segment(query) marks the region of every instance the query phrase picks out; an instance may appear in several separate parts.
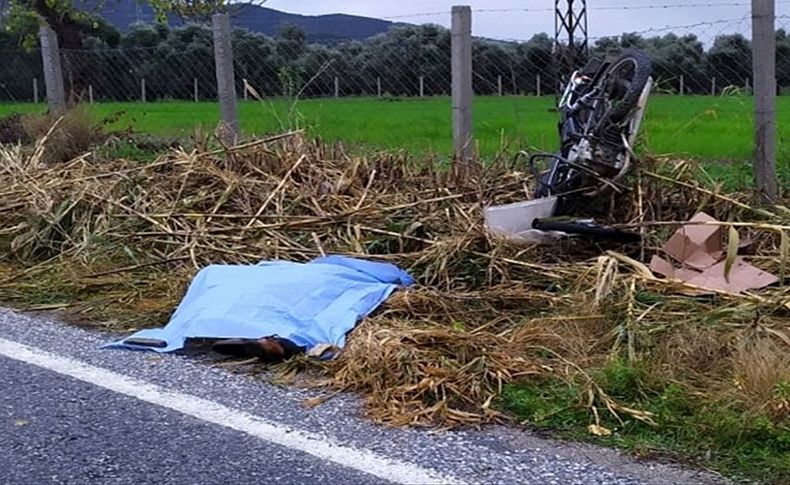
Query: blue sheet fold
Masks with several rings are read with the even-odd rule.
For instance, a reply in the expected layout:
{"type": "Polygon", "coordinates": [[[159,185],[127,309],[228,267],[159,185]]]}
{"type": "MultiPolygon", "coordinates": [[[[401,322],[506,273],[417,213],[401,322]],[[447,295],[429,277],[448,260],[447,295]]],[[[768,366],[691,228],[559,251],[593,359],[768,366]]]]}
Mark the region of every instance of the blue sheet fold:
{"type": "Polygon", "coordinates": [[[329,256],[306,263],[271,261],[249,266],[227,265],[212,265],[201,270],[192,281],[184,298],[164,328],[140,331],[120,341],[105,345],[104,348],[120,348],[153,350],[159,352],[171,352],[182,348],[188,338],[224,339],[233,338],[254,339],[277,335],[309,349],[321,343],[344,347],[346,334],[363,318],[371,313],[399,287],[413,285],[413,280],[406,272],[391,264],[367,261],[337,256],[329,256]],[[166,342],[167,346],[156,348],[130,344],[125,341],[132,338],[160,340],[166,342]]]}

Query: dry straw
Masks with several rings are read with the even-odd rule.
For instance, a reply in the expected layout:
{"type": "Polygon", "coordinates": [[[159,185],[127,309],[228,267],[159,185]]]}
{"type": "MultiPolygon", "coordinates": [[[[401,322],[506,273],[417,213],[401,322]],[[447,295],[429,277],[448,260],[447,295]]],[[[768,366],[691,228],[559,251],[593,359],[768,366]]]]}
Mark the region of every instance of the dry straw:
{"type": "MultiPolygon", "coordinates": [[[[398,293],[351,334],[347,348],[336,362],[309,366],[323,377],[322,384],[362,393],[375,420],[396,424],[453,426],[504,419],[495,406],[505,385],[557,377],[581,387],[578,405],[589,407],[592,424],[599,425],[601,413],[653,423],[650,414],[618,404],[597,385],[592,370],[617,357],[640,362],[655,375],[710,395],[748,400],[766,395],[765,382],[749,385],[749,349],[790,348],[790,290],[782,285],[749,295],[683,296],[684,285],[655,278],[643,263],[678,225],[702,208],[752,239],[750,261],[777,274],[786,272],[790,211],[783,208],[754,209],[745,194],[728,194],[696,183],[692,163],[663,161],[645,164],[633,192],[599,202],[604,219],[642,228],[646,238],[643,247],[602,246],[574,240],[552,248],[516,248],[488,238],[481,224],[484,205],[522,201],[529,190],[526,174],[503,162],[459,176],[410,160],[406,153],[349,156],[341,146],[311,142],[299,133],[291,133],[222,150],[174,150],[149,163],[121,159],[104,160],[89,152],[57,165],[46,162],[47,135],[32,150],[0,145],[0,233],[3,261],[0,273],[0,299],[30,308],[60,309],[79,320],[124,329],[163,325],[196,270],[210,263],[253,263],[267,258],[306,261],[323,254],[340,254],[392,262],[412,272],[419,284],[398,293]],[[726,385],[737,375],[743,392],[726,385]]],[[[784,375],[756,365],[761,380],[784,375]]]]}

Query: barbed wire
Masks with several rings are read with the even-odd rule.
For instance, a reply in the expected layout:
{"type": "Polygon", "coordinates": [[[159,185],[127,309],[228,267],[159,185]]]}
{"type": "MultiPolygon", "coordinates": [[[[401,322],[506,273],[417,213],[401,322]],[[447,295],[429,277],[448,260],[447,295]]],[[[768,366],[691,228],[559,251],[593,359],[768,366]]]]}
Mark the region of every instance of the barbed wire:
{"type": "MultiPolygon", "coordinates": [[[[366,40],[332,45],[309,44],[304,40],[265,36],[240,30],[235,31],[233,39],[234,62],[239,96],[271,98],[289,98],[297,95],[304,98],[365,96],[370,98],[449,96],[451,89],[451,41],[448,29],[430,26],[406,26],[366,40]]],[[[93,101],[213,100],[217,97],[214,75],[213,41],[206,31],[196,33],[192,42],[183,43],[182,32],[177,28],[155,46],[135,46],[129,36],[121,49],[98,45],[91,48],[60,51],[68,90],[79,99],[93,101]]],[[[629,47],[641,47],[653,57],[657,90],[663,92],[681,94],[719,94],[730,85],[749,91],[752,65],[749,39],[731,29],[748,23],[749,15],[739,17],[658,27],[619,35],[594,37],[590,47],[594,55],[614,53],[629,47]]],[[[552,39],[548,35],[530,40],[493,42],[476,38],[473,44],[474,90],[479,96],[544,95],[553,93],[566,73],[555,52],[552,39]]],[[[0,101],[25,101],[42,100],[44,91],[40,52],[21,50],[0,51],[4,62],[0,66],[0,101]]],[[[778,30],[777,78],[781,89],[790,89],[790,37],[778,30]]],[[[790,25],[790,16],[782,15],[776,17],[778,29],[790,25]]]]}
{"type": "MultiPolygon", "coordinates": [[[[651,27],[647,29],[632,31],[621,32],[616,34],[606,34],[594,36],[588,36],[588,41],[593,42],[598,40],[616,38],[625,35],[631,35],[646,36],[668,32],[679,31],[689,31],[693,30],[698,34],[708,31],[713,27],[723,25],[739,25],[751,20],[748,14],[740,17],[710,21],[703,21],[692,23],[669,25],[658,27],[651,27]]],[[[515,38],[503,38],[495,40],[502,42],[515,43],[523,43],[529,39],[515,38]]],[[[790,21],[790,16],[783,15],[781,16],[776,16],[777,22],[784,20],[790,21]]],[[[708,35],[706,40],[714,40],[715,35],[708,35]]],[[[726,30],[720,29],[716,34],[723,34],[726,30]]]]}
{"type": "MultiPolygon", "coordinates": [[[[688,31],[696,29],[698,33],[700,28],[710,28],[721,25],[731,25],[740,24],[751,19],[748,14],[741,17],[730,19],[725,19],[713,21],[707,21],[678,25],[669,25],[661,27],[653,27],[639,31],[627,32],[618,35],[631,34],[642,36],[678,31],[688,31]]],[[[589,37],[589,41],[593,41],[619,36],[617,35],[600,35],[602,36],[589,37]]],[[[720,29],[719,34],[725,31],[720,29]]]]}
{"type": "MultiPolygon", "coordinates": [[[[644,5],[589,5],[585,8],[589,11],[630,10],[660,10],[714,8],[739,7],[747,7],[751,8],[751,2],[733,1],[728,2],[707,2],[685,3],[658,4],[644,5]]],[[[554,12],[556,8],[550,7],[521,7],[517,8],[484,8],[472,9],[472,13],[523,13],[554,12]]],[[[444,16],[449,16],[449,11],[433,11],[395,15],[380,17],[384,20],[396,20],[414,18],[444,16]]],[[[790,5],[790,0],[778,0],[774,3],[778,5],[790,5]]]]}

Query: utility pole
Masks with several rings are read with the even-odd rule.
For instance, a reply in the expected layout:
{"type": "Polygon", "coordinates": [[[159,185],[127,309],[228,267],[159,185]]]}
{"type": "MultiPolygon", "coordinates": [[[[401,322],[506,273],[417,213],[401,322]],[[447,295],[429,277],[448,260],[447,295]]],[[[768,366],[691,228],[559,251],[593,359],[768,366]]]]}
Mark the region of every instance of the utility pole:
{"type": "Polygon", "coordinates": [[[752,29],[753,69],[754,77],[755,143],[754,178],[756,197],[760,203],[775,203],[778,198],[778,189],[776,169],[776,109],[775,105],[777,85],[776,76],[775,0],[752,0],[752,29]]]}
{"type": "Polygon", "coordinates": [[[571,71],[577,68],[587,54],[589,40],[588,33],[587,0],[555,0],[555,59],[559,60],[560,75],[571,71]]]}

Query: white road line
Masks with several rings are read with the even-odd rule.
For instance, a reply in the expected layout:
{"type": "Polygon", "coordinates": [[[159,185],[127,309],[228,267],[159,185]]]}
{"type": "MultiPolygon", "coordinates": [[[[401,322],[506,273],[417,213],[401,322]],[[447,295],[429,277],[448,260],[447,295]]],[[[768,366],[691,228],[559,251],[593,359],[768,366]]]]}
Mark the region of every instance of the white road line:
{"type": "Polygon", "coordinates": [[[203,421],[237,430],[278,445],[303,452],[334,463],[369,474],[388,481],[406,484],[460,483],[460,481],[413,464],[388,458],[366,450],[337,444],[321,435],[294,429],[239,410],[233,409],[212,401],[181,393],[170,391],[158,386],[89,364],[0,338],[0,355],[46,369],[152,404],[167,408],[203,421]]]}

